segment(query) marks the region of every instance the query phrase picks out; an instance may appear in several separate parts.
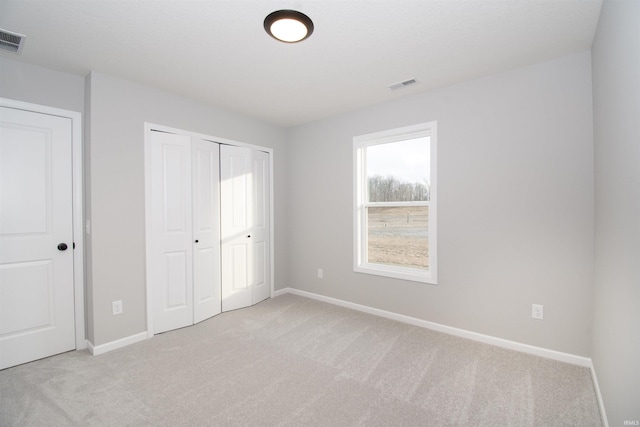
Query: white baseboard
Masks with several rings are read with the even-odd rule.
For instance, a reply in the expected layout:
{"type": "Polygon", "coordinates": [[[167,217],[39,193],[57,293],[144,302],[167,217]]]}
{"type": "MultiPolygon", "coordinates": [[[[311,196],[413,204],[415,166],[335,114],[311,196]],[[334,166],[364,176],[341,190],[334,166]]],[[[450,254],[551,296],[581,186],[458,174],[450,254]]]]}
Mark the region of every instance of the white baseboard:
{"type": "Polygon", "coordinates": [[[287,293],[292,293],[291,290],[291,288],[283,288],[285,289],[280,289],[273,292],[272,297],[277,297],[283,295],[287,293]]]}
{"type": "Polygon", "coordinates": [[[91,342],[87,340],[88,348],[91,353],[95,356],[103,354],[117,349],[122,348],[135,343],[143,341],[147,339],[147,332],[146,331],[137,334],[114,341],[108,343],[95,346],[91,342]]]}
{"type": "Polygon", "coordinates": [[[287,293],[298,295],[344,307],[374,315],[398,321],[468,339],[489,344],[508,349],[522,352],[559,361],[588,368],[592,367],[591,359],[589,358],[543,348],[482,334],[437,323],[354,303],[293,288],[285,288],[273,293],[275,297],[287,293]]]}

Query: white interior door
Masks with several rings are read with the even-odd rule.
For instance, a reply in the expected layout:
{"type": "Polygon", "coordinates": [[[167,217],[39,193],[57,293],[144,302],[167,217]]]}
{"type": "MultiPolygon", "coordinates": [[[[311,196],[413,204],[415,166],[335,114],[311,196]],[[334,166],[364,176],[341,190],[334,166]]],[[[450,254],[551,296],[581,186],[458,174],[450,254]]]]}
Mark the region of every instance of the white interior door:
{"type": "Polygon", "coordinates": [[[0,106],[0,369],[75,349],[72,204],[72,119],[0,106]]]}
{"type": "Polygon", "coordinates": [[[244,147],[222,145],[220,148],[221,202],[222,272],[222,312],[249,306],[268,298],[270,294],[269,193],[269,157],[267,153],[244,147]]]}
{"type": "Polygon", "coordinates": [[[151,135],[150,153],[151,157],[151,249],[152,266],[148,270],[153,294],[154,332],[158,333],[194,324],[193,323],[192,214],[191,169],[191,137],[153,131],[151,135]]]}
{"type": "Polygon", "coordinates": [[[220,220],[219,185],[219,144],[193,138],[192,143],[193,231],[194,319],[194,323],[207,319],[221,312],[220,264],[220,220]]]}

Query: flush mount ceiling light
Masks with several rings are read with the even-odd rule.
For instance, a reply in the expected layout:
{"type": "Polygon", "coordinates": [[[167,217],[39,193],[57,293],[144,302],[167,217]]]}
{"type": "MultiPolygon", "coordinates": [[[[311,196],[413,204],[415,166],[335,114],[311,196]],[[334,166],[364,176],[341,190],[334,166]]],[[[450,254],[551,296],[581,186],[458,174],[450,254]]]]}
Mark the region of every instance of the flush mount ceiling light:
{"type": "Polygon", "coordinates": [[[269,35],[280,41],[287,43],[294,43],[299,42],[307,38],[313,33],[314,27],[313,23],[308,16],[300,12],[292,10],[280,10],[272,13],[267,16],[264,21],[264,28],[269,35]]]}

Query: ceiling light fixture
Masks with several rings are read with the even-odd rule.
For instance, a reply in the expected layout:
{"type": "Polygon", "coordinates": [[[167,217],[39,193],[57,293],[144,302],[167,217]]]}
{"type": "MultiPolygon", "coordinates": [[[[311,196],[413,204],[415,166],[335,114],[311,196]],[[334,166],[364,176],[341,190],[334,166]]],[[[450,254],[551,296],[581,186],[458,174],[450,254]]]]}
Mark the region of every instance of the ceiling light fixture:
{"type": "Polygon", "coordinates": [[[314,27],[313,23],[308,16],[300,12],[293,10],[280,10],[272,13],[267,16],[264,21],[264,28],[269,35],[280,41],[287,43],[294,43],[299,42],[307,38],[313,33],[314,27]]]}

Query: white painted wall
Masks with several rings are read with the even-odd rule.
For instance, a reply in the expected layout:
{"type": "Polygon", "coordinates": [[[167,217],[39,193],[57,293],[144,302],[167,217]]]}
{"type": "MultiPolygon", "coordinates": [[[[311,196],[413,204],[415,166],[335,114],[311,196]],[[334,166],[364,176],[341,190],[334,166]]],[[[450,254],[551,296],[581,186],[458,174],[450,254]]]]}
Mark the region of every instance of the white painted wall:
{"type": "Polygon", "coordinates": [[[88,141],[90,155],[85,165],[89,172],[91,197],[87,215],[92,224],[91,247],[91,275],[88,279],[88,315],[93,328],[92,344],[101,345],[146,331],[145,261],[144,144],[144,123],[148,122],[267,147],[274,149],[275,189],[275,226],[276,262],[275,269],[276,283],[282,280],[286,272],[285,257],[279,258],[279,253],[284,253],[285,243],[278,232],[286,227],[285,196],[281,190],[286,176],[284,157],[285,134],[283,129],[219,109],[214,108],[155,89],[96,72],[92,72],[87,81],[87,91],[90,95],[87,110],[91,126],[88,141]],[[116,316],[111,315],[111,302],[115,300],[123,300],[124,314],[116,316]]]}
{"type": "Polygon", "coordinates": [[[640,418],[640,1],[610,1],[606,0],[603,5],[593,48],[594,128],[595,150],[595,300],[592,355],[610,426],[622,426],[625,420],[637,422],[640,418]]]}
{"type": "Polygon", "coordinates": [[[497,337],[582,356],[589,356],[593,277],[593,138],[590,53],[584,53],[424,93],[291,129],[287,149],[288,262],[290,287],[497,337]],[[439,286],[361,274],[352,272],[352,136],[436,120],[438,125],[438,161],[439,219],[438,230],[439,286]],[[544,304],[545,321],[531,319],[531,303],[544,304]],[[324,268],[324,280],[316,277],[317,268],[324,268]]]}

